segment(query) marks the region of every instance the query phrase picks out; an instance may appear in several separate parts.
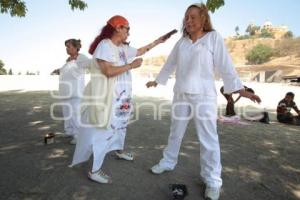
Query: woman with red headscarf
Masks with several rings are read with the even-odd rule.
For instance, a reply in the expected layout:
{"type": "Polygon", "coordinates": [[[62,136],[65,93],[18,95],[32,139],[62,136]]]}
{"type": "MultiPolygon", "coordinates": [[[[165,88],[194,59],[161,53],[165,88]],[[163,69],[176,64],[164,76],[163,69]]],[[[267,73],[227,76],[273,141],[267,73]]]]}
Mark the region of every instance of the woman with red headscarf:
{"type": "Polygon", "coordinates": [[[126,41],[129,35],[130,26],[126,18],[117,15],[109,19],[99,35],[95,38],[94,42],[90,45],[89,53],[93,55],[93,60],[90,67],[91,77],[91,81],[86,87],[81,109],[82,115],[82,124],[75,151],[72,164],[71,166],[88,160],[93,152],[93,166],[91,172],[88,173],[88,177],[92,180],[101,183],[112,183],[111,178],[102,171],[101,168],[105,155],[112,150],[116,150],[115,153],[118,158],[128,160],[133,160],[132,154],[123,152],[126,130],[132,108],[131,100],[132,96],[131,70],[140,67],[142,63],[142,58],[133,59],[143,54],[157,45],[165,41],[167,38],[162,36],[153,42],[145,46],[138,49],[129,46],[126,41]]]}

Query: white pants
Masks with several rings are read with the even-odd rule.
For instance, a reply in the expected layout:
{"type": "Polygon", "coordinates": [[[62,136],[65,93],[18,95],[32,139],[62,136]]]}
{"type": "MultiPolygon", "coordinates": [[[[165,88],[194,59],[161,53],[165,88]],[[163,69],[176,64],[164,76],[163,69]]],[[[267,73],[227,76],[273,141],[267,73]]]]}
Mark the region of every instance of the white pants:
{"type": "Polygon", "coordinates": [[[217,101],[216,97],[211,97],[195,94],[174,94],[172,108],[172,119],[167,147],[163,150],[163,157],[160,161],[160,165],[174,170],[178,160],[178,156],[183,136],[184,136],[190,118],[194,120],[198,137],[200,144],[200,175],[206,184],[212,187],[221,187],[222,184],[221,173],[220,148],[216,126],[217,114],[217,101]]]}
{"type": "Polygon", "coordinates": [[[65,134],[72,136],[76,138],[79,132],[80,114],[80,98],[73,98],[71,99],[65,100],[61,103],[63,103],[62,108],[64,120],[64,126],[65,134]]]}

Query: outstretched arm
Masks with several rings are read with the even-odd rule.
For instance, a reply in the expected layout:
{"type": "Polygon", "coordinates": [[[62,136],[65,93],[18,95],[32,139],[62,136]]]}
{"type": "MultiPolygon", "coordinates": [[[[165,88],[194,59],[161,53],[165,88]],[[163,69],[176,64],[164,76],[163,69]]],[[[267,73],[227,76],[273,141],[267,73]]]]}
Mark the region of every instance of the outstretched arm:
{"type": "Polygon", "coordinates": [[[137,52],[137,57],[142,55],[146,53],[146,52],[150,50],[156,46],[161,43],[163,43],[169,38],[171,37],[169,36],[170,37],[166,37],[165,35],[163,36],[162,36],[157,39],[151,43],[145,46],[138,49],[137,52]]]}
{"type": "Polygon", "coordinates": [[[154,81],[150,81],[146,83],[147,88],[151,87],[155,87],[159,84],[161,84],[165,85],[170,75],[171,74],[175,71],[177,64],[178,50],[178,46],[180,42],[180,40],[179,40],[174,47],[171,52],[166,62],[161,70],[154,81]]]}

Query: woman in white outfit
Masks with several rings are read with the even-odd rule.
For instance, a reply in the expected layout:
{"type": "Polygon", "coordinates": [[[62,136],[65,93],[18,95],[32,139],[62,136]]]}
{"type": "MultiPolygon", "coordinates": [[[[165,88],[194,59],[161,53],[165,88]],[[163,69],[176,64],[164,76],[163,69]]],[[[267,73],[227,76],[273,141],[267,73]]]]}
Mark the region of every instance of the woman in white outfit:
{"type": "Polygon", "coordinates": [[[174,96],[172,106],[172,119],[167,147],[163,150],[163,157],[158,164],[152,167],[151,170],[154,174],[160,174],[174,169],[177,163],[180,148],[182,139],[186,130],[187,125],[191,118],[194,120],[198,137],[200,144],[200,167],[201,165],[200,175],[206,185],[205,197],[214,200],[218,199],[222,183],[221,174],[220,149],[216,125],[217,115],[217,95],[214,80],[214,71],[217,70],[220,74],[223,80],[225,93],[230,94],[234,92],[239,94],[254,101],[260,102],[259,97],[251,93],[245,91],[243,86],[235,70],[222,38],[217,32],[213,30],[207,8],[204,4],[192,4],[186,11],[183,23],[183,36],[176,44],[163,67],[155,80],[147,83],[147,87],[155,87],[159,84],[166,84],[169,76],[176,70],[176,80],[174,88],[174,96]]]}
{"type": "Polygon", "coordinates": [[[93,55],[93,60],[90,68],[91,80],[85,89],[84,98],[82,102],[82,125],[71,166],[88,160],[91,154],[93,154],[93,166],[91,172],[88,173],[88,177],[92,180],[101,183],[111,183],[112,179],[101,170],[102,163],[106,154],[114,149],[117,157],[127,160],[133,160],[132,154],[123,152],[127,125],[129,120],[130,114],[132,110],[132,95],[131,74],[130,70],[140,67],[142,63],[142,58],[132,59],[143,54],[160,43],[166,41],[162,37],[147,45],[138,49],[131,47],[126,43],[127,38],[129,35],[129,22],[123,17],[117,15],[108,20],[107,23],[91,45],[89,52],[93,55]]]}
{"type": "Polygon", "coordinates": [[[66,51],[69,56],[64,65],[60,68],[53,71],[52,74],[59,74],[59,95],[62,102],[61,102],[64,120],[64,135],[69,137],[73,137],[70,143],[72,144],[76,144],[76,139],[79,131],[80,113],[80,100],[83,95],[85,84],[84,78],[87,65],[82,65],[77,63],[85,62],[89,59],[84,55],[79,53],[81,46],[81,41],[76,39],[69,39],[65,41],[66,51]]]}

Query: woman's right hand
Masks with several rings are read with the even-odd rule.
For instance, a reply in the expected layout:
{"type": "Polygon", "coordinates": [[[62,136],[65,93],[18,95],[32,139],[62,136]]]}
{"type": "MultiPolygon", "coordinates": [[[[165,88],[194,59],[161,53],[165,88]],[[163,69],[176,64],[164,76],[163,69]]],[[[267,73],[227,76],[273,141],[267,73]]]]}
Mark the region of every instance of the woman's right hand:
{"type": "Polygon", "coordinates": [[[147,88],[154,87],[155,87],[159,84],[155,81],[150,81],[146,83],[147,88]]]}
{"type": "Polygon", "coordinates": [[[140,67],[142,65],[143,59],[142,58],[138,58],[134,60],[130,65],[132,69],[134,69],[140,67]]]}

